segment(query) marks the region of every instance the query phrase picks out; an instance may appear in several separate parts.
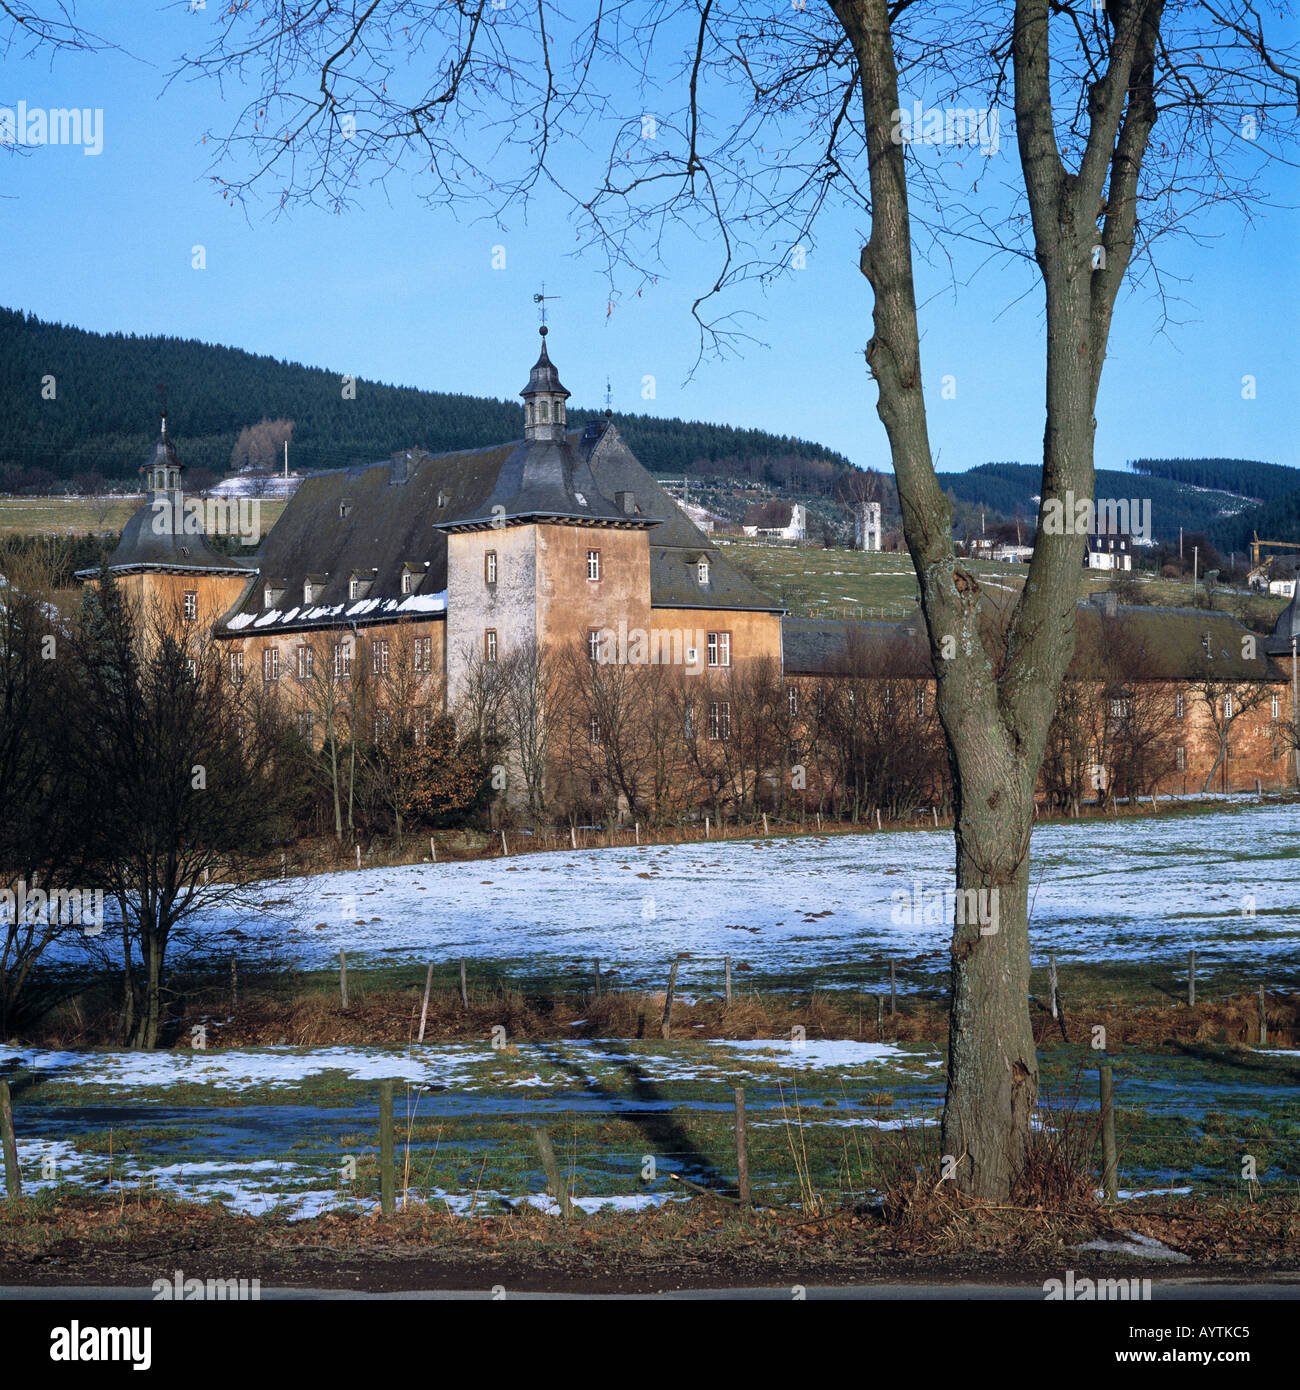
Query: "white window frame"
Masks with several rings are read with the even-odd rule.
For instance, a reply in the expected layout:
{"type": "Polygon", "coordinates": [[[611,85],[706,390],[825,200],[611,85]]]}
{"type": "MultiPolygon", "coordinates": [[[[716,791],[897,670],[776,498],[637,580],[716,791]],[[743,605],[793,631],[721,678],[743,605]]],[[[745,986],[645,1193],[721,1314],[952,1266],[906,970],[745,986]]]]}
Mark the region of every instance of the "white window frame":
{"type": "Polygon", "coordinates": [[[266,683],[277,681],[279,677],[279,649],[271,645],[263,649],[263,678],[266,683]]]}
{"type": "Polygon", "coordinates": [[[731,665],[730,631],[719,631],[707,633],[707,666],[717,668],[725,668],[731,665]]]}
{"type": "Polygon", "coordinates": [[[196,620],[198,615],[198,596],[197,591],[184,591],[183,595],[184,609],[184,616],[186,620],[196,620]]]}
{"type": "Polygon", "coordinates": [[[589,582],[599,582],[601,575],[601,552],[597,549],[587,549],[587,578],[589,582]]]}
{"type": "Polygon", "coordinates": [[[484,636],[484,649],[485,661],[489,663],[496,663],[498,659],[498,634],[496,629],[487,629],[484,636]]]}

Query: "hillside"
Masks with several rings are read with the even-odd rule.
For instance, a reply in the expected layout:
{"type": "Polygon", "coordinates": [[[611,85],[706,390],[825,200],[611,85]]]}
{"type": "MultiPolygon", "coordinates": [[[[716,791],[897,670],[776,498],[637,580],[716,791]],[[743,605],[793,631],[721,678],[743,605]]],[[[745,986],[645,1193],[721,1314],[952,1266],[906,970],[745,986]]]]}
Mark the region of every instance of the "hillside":
{"type": "MultiPolygon", "coordinates": [[[[1223,550],[1243,550],[1254,528],[1276,539],[1300,539],[1300,469],[1241,461],[1239,475],[1233,473],[1238,463],[1232,460],[1140,460],[1160,471],[1129,472],[1101,469],[1096,472],[1095,496],[1099,498],[1150,500],[1154,538],[1175,543],[1180,527],[1185,532],[1203,531],[1223,550]],[[1213,487],[1191,480],[1200,476],[1218,483],[1213,487]]],[[[1004,517],[1035,518],[1042,471],[1036,466],[1013,463],[988,463],[964,473],[940,474],[940,482],[959,502],[986,507],[1004,517]]]]}
{"type": "MultiPolygon", "coordinates": [[[[439,452],[487,446],[521,434],[521,407],[517,402],[399,387],[358,379],[355,401],[342,399],[339,373],[201,342],[168,337],[94,333],[0,308],[0,490],[15,491],[95,473],[110,481],[132,480],[156,435],[159,383],[167,383],[170,416],[188,466],[225,474],[239,430],[265,419],[292,419],[291,463],[300,472],[383,458],[397,448],[413,445],[439,452]],[[54,377],[56,399],[42,400],[42,380],[54,377]]],[[[632,449],[652,472],[676,476],[718,474],[825,495],[851,463],[841,455],[809,441],[694,421],[616,414],[615,421],[632,449]]],[[[569,419],[580,425],[599,412],[573,408],[569,419]]],[[[522,384],[529,362],[514,367],[522,384]]]]}

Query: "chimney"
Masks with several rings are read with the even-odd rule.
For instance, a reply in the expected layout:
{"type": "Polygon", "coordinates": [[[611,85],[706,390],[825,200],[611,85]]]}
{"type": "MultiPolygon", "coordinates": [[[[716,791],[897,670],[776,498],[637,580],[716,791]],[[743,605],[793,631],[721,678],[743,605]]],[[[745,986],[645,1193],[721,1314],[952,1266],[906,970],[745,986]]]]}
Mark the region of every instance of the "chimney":
{"type": "Polygon", "coordinates": [[[636,501],[634,491],[617,491],[615,495],[615,501],[618,508],[624,515],[636,515],[636,501]]]}

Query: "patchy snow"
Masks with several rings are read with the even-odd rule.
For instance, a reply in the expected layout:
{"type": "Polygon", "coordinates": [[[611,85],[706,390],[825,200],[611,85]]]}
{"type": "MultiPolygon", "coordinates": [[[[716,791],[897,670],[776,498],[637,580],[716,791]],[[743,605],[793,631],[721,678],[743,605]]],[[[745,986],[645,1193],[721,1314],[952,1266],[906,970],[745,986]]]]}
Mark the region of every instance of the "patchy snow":
{"type": "MultiPolygon", "coordinates": [[[[219,950],[235,948],[243,958],[263,954],[293,968],[330,968],[343,948],[355,965],[464,957],[532,965],[600,959],[612,985],[664,987],[669,959],[684,950],[679,984],[711,991],[720,987],[723,954],[759,973],[852,965],[864,990],[878,990],[887,959],[945,952],[950,932],[940,902],[954,885],[951,830],[917,830],[523,854],[508,859],[348,871],[263,885],[268,898],[294,894],[291,904],[254,912],[227,906],[208,918],[208,937],[219,950]]],[[[1031,945],[1038,962],[1054,951],[1059,961],[1173,958],[1195,948],[1204,963],[1294,955],[1300,948],[1299,806],[1252,802],[1203,815],[1093,820],[1042,827],[1033,836],[1031,945]]],[[[744,971],[734,977],[743,997],[744,971]]]]}
{"type": "Polygon", "coordinates": [[[1158,1240],[1132,1231],[1124,1231],[1127,1240],[1121,1241],[1097,1238],[1071,1248],[1077,1251],[1097,1251],[1135,1255],[1147,1258],[1182,1263],[1190,1261],[1190,1257],[1183,1253],[1173,1250],[1158,1240]]]}
{"type": "Polygon", "coordinates": [[[154,1052],[42,1051],[36,1049],[0,1048],[0,1067],[12,1064],[32,1072],[42,1081],[77,1086],[102,1086],[116,1090],[201,1085],[237,1092],[257,1086],[287,1087],[327,1072],[342,1071],[352,1080],[394,1079],[422,1088],[475,1092],[551,1087],[542,1073],[561,1074],[568,1085],[601,1069],[634,1067],[639,1077],[648,1082],[725,1080],[744,1075],[770,1075],[773,1066],[802,1069],[836,1068],[859,1073],[880,1068],[929,1068],[943,1065],[941,1056],[912,1053],[897,1045],[825,1041],[808,1043],[803,1050],[785,1040],[746,1042],[700,1039],[661,1050],[634,1048],[623,1042],[575,1039],[558,1042],[513,1044],[507,1052],[484,1044],[439,1043],[405,1049],[355,1047],[180,1050],[154,1052]]]}

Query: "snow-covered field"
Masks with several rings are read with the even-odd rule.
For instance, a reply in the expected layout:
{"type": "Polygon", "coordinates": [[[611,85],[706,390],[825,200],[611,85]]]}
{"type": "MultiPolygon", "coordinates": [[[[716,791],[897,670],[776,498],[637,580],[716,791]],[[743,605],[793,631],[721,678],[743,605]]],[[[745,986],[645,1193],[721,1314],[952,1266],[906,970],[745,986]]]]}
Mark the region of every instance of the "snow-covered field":
{"type": "MultiPolygon", "coordinates": [[[[327,967],[344,948],[355,965],[464,957],[544,970],[599,959],[620,984],[662,984],[667,959],[686,951],[682,982],[714,980],[724,953],[760,972],[806,970],[945,951],[949,931],[942,895],[953,887],[951,830],[919,830],[522,855],[500,860],[388,868],[267,882],[269,907],[212,921],[207,938],[245,958],[266,955],[297,968],[327,967]]],[[[1076,822],[1040,828],[1033,837],[1032,944],[1037,961],[1053,951],[1061,961],[1170,959],[1194,947],[1205,963],[1300,956],[1300,806],[1237,804],[1206,814],[1076,822]]]]}

